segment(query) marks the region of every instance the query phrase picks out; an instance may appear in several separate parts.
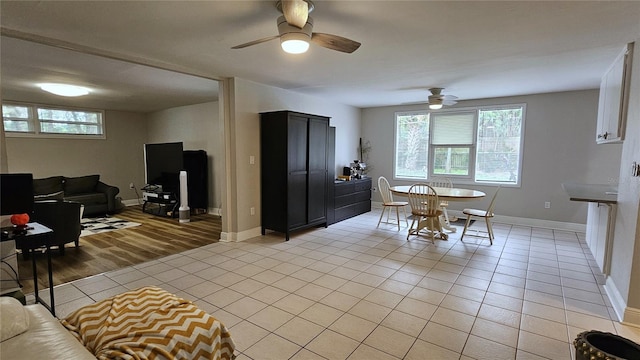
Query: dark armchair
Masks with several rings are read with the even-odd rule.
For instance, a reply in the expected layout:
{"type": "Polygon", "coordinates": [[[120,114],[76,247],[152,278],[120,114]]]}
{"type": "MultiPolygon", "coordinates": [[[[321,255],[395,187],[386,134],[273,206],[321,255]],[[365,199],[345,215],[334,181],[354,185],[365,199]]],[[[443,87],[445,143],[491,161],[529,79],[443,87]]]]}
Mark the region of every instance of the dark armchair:
{"type": "Polygon", "coordinates": [[[57,246],[63,256],[64,254],[64,245],[68,243],[74,242],[77,248],[79,245],[79,239],[81,231],[80,212],[81,204],[78,202],[54,200],[49,200],[45,201],[35,201],[34,206],[33,221],[37,222],[48,227],[53,230],[53,238],[51,241],[51,246],[57,246]]]}

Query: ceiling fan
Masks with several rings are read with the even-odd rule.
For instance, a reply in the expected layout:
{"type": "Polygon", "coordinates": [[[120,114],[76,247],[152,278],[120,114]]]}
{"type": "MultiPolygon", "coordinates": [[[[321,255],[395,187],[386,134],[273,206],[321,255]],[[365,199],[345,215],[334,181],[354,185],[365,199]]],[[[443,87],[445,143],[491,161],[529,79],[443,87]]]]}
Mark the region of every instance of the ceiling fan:
{"type": "Polygon", "coordinates": [[[430,109],[441,109],[445,105],[449,106],[457,103],[457,96],[448,95],[444,95],[440,92],[442,92],[443,88],[431,88],[428,90],[432,93],[428,98],[428,104],[430,109]]]}
{"type": "Polygon", "coordinates": [[[232,49],[239,49],[280,38],[282,48],[286,52],[295,54],[307,52],[310,42],[329,49],[347,53],[352,53],[360,47],[360,43],[340,36],[329,34],[312,32],[313,28],[313,20],[309,15],[315,7],[314,3],[310,0],[282,0],[276,2],[276,8],[284,14],[277,19],[277,23],[279,35],[272,36],[256,40],[232,47],[232,49]]]}

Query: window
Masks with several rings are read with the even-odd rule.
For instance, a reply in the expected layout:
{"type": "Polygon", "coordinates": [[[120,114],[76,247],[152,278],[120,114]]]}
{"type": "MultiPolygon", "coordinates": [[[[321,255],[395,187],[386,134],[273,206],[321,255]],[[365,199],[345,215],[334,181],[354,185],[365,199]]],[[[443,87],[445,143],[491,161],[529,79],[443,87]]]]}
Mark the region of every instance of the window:
{"type": "Polygon", "coordinates": [[[519,184],[519,176],[521,168],[525,105],[517,105],[432,111],[406,112],[396,113],[395,126],[395,150],[394,177],[398,179],[417,180],[427,180],[432,176],[447,176],[458,182],[519,184]]]}
{"type": "Polygon", "coordinates": [[[45,137],[50,136],[61,137],[104,138],[104,112],[100,111],[83,109],[67,109],[41,105],[16,103],[3,103],[2,108],[4,130],[8,136],[17,135],[36,136],[45,137]]]}
{"type": "Polygon", "coordinates": [[[395,177],[411,179],[422,179],[427,178],[429,126],[429,117],[428,113],[400,113],[396,114],[395,159],[395,177]]]}

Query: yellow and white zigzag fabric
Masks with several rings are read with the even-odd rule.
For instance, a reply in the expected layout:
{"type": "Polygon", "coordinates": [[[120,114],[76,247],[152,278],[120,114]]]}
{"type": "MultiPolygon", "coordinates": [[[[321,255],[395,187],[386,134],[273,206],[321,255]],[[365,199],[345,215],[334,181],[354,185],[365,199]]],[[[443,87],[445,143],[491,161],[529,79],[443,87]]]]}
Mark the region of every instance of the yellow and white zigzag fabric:
{"type": "Polygon", "coordinates": [[[99,359],[125,359],[129,360],[156,359],[234,359],[234,344],[229,333],[223,324],[188,300],[180,298],[158,287],[144,287],[139,289],[123,293],[77,310],[61,322],[83,345],[99,359]]]}

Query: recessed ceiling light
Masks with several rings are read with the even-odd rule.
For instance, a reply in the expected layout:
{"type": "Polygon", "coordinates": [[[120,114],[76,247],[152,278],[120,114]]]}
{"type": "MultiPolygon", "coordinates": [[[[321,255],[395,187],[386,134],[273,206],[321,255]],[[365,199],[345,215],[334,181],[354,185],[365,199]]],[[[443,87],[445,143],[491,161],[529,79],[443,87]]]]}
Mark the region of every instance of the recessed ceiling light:
{"type": "Polygon", "coordinates": [[[59,96],[73,97],[82,96],[86,95],[90,93],[89,89],[84,87],[73,85],[54,83],[46,83],[38,85],[43,90],[59,96]]]}

